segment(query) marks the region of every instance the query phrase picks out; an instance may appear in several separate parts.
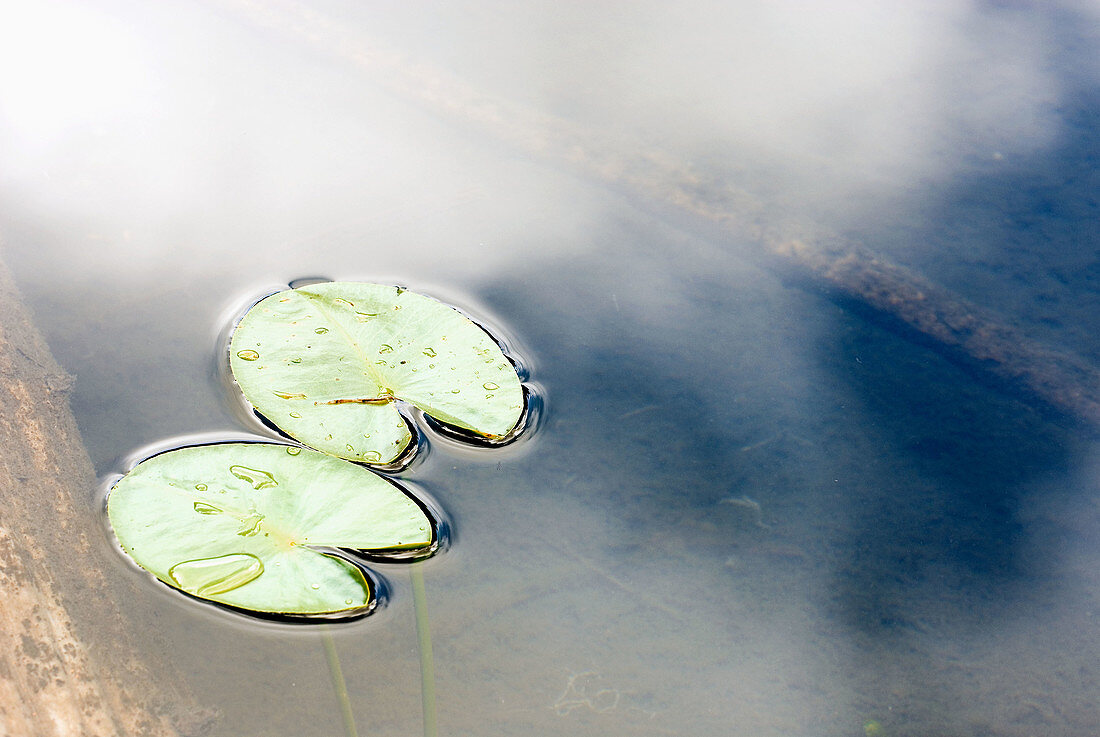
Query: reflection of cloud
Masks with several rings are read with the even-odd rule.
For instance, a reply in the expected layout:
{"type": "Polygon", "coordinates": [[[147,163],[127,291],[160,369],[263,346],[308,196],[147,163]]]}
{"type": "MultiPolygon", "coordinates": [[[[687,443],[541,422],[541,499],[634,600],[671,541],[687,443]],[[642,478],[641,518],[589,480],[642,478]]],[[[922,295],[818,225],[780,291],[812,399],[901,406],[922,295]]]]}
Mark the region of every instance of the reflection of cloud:
{"type": "Polygon", "coordinates": [[[762,153],[780,161],[808,157],[845,172],[915,170],[922,174],[948,165],[962,147],[976,147],[987,155],[1045,144],[1052,134],[1059,87],[1049,56],[1058,49],[1043,11],[1001,8],[958,0],[929,3],[874,3],[858,0],[812,4],[794,0],[730,3],[696,0],[687,3],[609,4],[531,3],[464,21],[454,16],[437,22],[458,27],[437,60],[518,97],[533,89],[547,108],[602,129],[635,133],[698,158],[719,152],[762,153]]]}
{"type": "Polygon", "coordinates": [[[8,136],[14,136],[21,147],[46,147],[90,124],[107,122],[117,118],[143,90],[142,40],[123,25],[88,7],[45,0],[33,3],[6,3],[0,11],[0,123],[8,136]]]}
{"type": "Polygon", "coordinates": [[[693,182],[739,185],[766,202],[775,190],[811,201],[836,201],[864,186],[950,175],[967,158],[1005,157],[1045,145],[1057,133],[1060,84],[1052,11],[994,7],[956,0],[883,6],[858,0],[813,5],[797,2],[577,3],[480,1],[460,7],[420,1],[376,7],[341,2],[251,4],[230,0],[179,8],[108,2],[92,5],[49,0],[0,28],[0,150],[6,161],[0,184],[49,213],[95,219],[93,239],[131,252],[118,269],[160,265],[165,252],[207,248],[228,261],[226,243],[277,244],[287,272],[321,248],[354,253],[368,233],[386,254],[371,262],[371,271],[401,272],[449,258],[456,266],[490,258],[495,266],[523,256],[515,246],[534,221],[554,221],[566,232],[587,226],[588,206],[547,206],[567,185],[549,172],[472,145],[450,100],[455,88],[420,89],[421,99],[437,94],[437,106],[424,116],[379,91],[394,80],[457,79],[467,84],[480,113],[528,111],[527,121],[549,121],[548,128],[511,127],[536,142],[564,130],[588,132],[590,170],[648,193],[615,169],[621,164],[651,166],[641,174],[668,184],[653,199],[732,197],[725,189],[692,194],[693,182]],[[351,41],[333,60],[334,45],[279,34],[268,21],[295,11],[326,19],[351,41]],[[385,55],[383,44],[397,61],[366,74],[349,59],[385,55]],[[614,159],[616,147],[638,157],[614,159]]]}

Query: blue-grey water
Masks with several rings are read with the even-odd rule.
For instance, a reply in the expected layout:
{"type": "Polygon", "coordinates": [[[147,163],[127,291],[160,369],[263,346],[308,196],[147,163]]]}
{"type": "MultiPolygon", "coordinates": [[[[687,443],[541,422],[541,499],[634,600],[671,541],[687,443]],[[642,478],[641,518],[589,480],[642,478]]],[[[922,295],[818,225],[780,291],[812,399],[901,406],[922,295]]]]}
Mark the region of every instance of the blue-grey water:
{"type": "MultiPolygon", "coordinates": [[[[455,532],[451,547],[425,565],[440,735],[730,735],[792,737],[1080,737],[1100,726],[1100,454],[1094,433],[873,315],[767,271],[750,236],[723,235],[690,216],[507,140],[394,81],[405,68],[436,70],[492,99],[571,125],[613,148],[654,150],[753,194],[752,215],[837,232],[953,291],[1034,341],[1100,364],[1099,10],[1090,2],[878,4],[850,0],[815,9],[798,2],[675,3],[273,3],[260,9],[227,0],[194,4],[54,1],[0,9],[0,247],[57,358],[76,378],[72,406],[99,474],[119,473],[135,449],[193,434],[256,432],[219,376],[219,334],[246,299],[308,275],[403,284],[461,307],[510,339],[545,404],[531,436],[508,448],[476,452],[430,434],[428,456],[401,477],[445,509],[455,532]],[[399,56],[378,68],[358,63],[343,35],[399,56]]],[[[195,602],[148,581],[140,639],[217,717],[217,737],[346,734],[317,629],[253,622],[195,602]]],[[[420,664],[408,567],[377,565],[391,596],[380,612],[332,629],[360,735],[421,734],[420,664]]],[[[140,576],[119,557],[114,576],[140,576]]]]}

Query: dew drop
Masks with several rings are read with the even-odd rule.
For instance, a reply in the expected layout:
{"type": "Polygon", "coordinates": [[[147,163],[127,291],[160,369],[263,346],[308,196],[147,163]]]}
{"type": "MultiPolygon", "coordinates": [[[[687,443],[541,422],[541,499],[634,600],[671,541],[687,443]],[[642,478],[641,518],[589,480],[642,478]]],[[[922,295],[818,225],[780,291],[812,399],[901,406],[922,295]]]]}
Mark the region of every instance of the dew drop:
{"type": "Polygon", "coordinates": [[[194,488],[198,491],[205,491],[209,488],[206,484],[202,483],[197,483],[194,488]]]}
{"type": "Polygon", "coordinates": [[[301,357],[298,357],[291,359],[290,363],[296,364],[300,364],[302,361],[301,357]]]}
{"type": "Polygon", "coordinates": [[[378,451],[370,450],[362,454],[363,459],[368,462],[379,462],[382,458],[381,454],[378,451]]]}
{"type": "Polygon", "coordinates": [[[349,598],[348,598],[346,599],[345,600],[345,605],[352,605],[353,603],[353,599],[349,598]]]}
{"type": "Polygon", "coordinates": [[[237,535],[244,537],[250,537],[255,535],[260,531],[260,526],[264,519],[264,515],[254,509],[248,516],[241,520],[241,526],[236,532],[237,535]]]}
{"type": "Polygon", "coordinates": [[[288,415],[292,418],[299,419],[301,418],[301,414],[297,412],[292,412],[288,415]]]}
{"type": "Polygon", "coordinates": [[[247,553],[235,553],[216,557],[191,560],[179,563],[169,568],[169,575],[179,588],[193,595],[210,597],[236,589],[254,580],[262,574],[264,569],[262,561],[255,556],[247,553]]]}
{"type": "Polygon", "coordinates": [[[195,511],[200,514],[209,515],[221,514],[224,511],[214,506],[203,502],[197,501],[193,505],[195,511]]]}
{"type": "Polygon", "coordinates": [[[234,465],[229,468],[230,473],[238,478],[247,482],[253,486],[257,490],[278,485],[276,481],[271,474],[265,471],[251,468],[241,465],[234,465]]]}
{"type": "Polygon", "coordinates": [[[483,388],[490,391],[494,391],[500,388],[499,385],[493,382],[487,382],[483,384],[483,388]]]}
{"type": "Polygon", "coordinates": [[[321,586],[317,583],[314,583],[310,585],[313,590],[318,590],[320,587],[321,586]]]}
{"type": "Polygon", "coordinates": [[[273,394],[278,397],[283,399],[294,400],[298,400],[307,399],[306,395],[301,393],[287,392],[277,391],[273,390],[273,394]]]}
{"type": "Polygon", "coordinates": [[[258,352],[250,349],[246,349],[237,352],[237,357],[245,361],[253,361],[258,360],[260,356],[258,352]]]}
{"type": "Polygon", "coordinates": [[[353,307],[355,305],[347,299],[337,297],[332,301],[336,304],[340,304],[345,305],[349,307],[353,307]]]}
{"type": "Polygon", "coordinates": [[[378,354],[387,354],[393,352],[393,347],[388,344],[383,344],[379,349],[378,354]]]}
{"type": "Polygon", "coordinates": [[[355,317],[358,322],[366,322],[373,318],[377,317],[379,313],[371,313],[358,311],[355,313],[355,317]]]}
{"type": "Polygon", "coordinates": [[[346,449],[349,453],[353,453],[354,451],[354,447],[350,444],[346,444],[346,449]]]}
{"type": "Polygon", "coordinates": [[[286,451],[288,455],[295,456],[299,455],[301,452],[301,448],[295,447],[287,447],[286,451]]]}
{"type": "Polygon", "coordinates": [[[452,394],[456,394],[460,393],[461,390],[457,388],[456,389],[452,389],[451,392],[452,394]]]}
{"type": "Polygon", "coordinates": [[[329,329],[325,327],[319,327],[314,330],[315,334],[322,335],[326,333],[329,332],[329,329]]]}
{"type": "Polygon", "coordinates": [[[426,356],[432,358],[436,357],[437,353],[433,349],[429,347],[422,352],[426,356]]]}

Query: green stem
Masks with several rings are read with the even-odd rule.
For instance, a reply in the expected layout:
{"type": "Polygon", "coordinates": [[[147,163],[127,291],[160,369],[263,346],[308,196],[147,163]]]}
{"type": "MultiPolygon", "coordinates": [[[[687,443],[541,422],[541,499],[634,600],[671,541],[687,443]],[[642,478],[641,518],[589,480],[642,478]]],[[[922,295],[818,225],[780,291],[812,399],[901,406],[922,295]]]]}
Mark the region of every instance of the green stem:
{"type": "Polygon", "coordinates": [[[414,563],[411,567],[410,575],[412,580],[413,596],[420,662],[422,697],[423,725],[425,737],[437,737],[437,727],[435,705],[435,688],[434,667],[424,579],[420,563],[414,563]]]}
{"type": "Polygon", "coordinates": [[[339,701],[347,737],[358,737],[348,692],[337,653],[333,636],[327,624],[321,624],[320,629],[331,678],[339,701]]]}

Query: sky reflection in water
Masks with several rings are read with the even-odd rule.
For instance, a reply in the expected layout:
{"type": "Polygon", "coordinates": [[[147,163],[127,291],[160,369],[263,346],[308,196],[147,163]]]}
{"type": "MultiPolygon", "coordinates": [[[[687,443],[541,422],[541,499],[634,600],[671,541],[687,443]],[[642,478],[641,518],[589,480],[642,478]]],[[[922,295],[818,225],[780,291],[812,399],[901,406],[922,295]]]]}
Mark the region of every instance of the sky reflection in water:
{"type": "MultiPolygon", "coordinates": [[[[1081,735],[1096,723],[1097,455],[1087,436],[864,316],[778,280],[750,258],[752,241],[722,241],[688,217],[577,176],[568,161],[544,161],[471,128],[459,112],[418,106],[323,42],[306,42],[228,1],[192,6],[49,2],[5,10],[0,30],[0,212],[4,252],[60,361],[78,377],[73,404],[96,467],[107,473],[131,450],[176,434],[243,429],[213,367],[221,323],[250,296],[302,276],[401,282],[470,310],[514,336],[548,402],[535,439],[487,457],[438,440],[410,477],[449,511],[456,544],[427,568],[442,726],[457,734],[860,734],[864,720],[879,720],[891,734],[1081,735]]],[[[412,64],[549,121],[562,121],[617,150],[659,151],[711,181],[732,182],[752,195],[755,216],[846,233],[1002,315],[1025,335],[1098,361],[1095,166],[1096,9],[1088,5],[939,3],[900,8],[846,1],[814,13],[799,3],[581,4],[507,3],[367,5],[331,1],[311,8],[354,37],[412,64]]],[[[317,642],[312,636],[238,622],[151,589],[167,612],[147,636],[167,648],[201,699],[222,709],[221,735],[341,729],[317,642]]],[[[393,567],[389,606],[336,634],[358,718],[379,736],[418,730],[419,690],[407,573],[393,567]]],[[[268,17],[300,17],[303,5],[273,3],[268,17]]]]}

